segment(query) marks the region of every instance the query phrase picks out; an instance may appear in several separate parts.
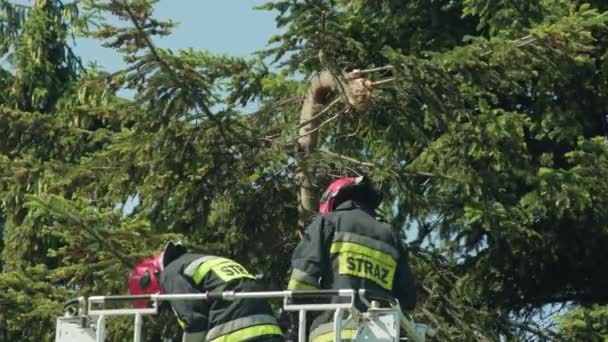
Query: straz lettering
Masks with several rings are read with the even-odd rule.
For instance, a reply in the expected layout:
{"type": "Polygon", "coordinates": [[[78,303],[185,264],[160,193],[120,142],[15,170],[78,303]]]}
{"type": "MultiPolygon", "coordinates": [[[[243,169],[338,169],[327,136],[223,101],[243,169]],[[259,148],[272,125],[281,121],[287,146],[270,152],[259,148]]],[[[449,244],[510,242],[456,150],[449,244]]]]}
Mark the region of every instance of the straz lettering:
{"type": "Polygon", "coordinates": [[[368,279],[374,282],[383,288],[391,290],[393,286],[393,282],[396,269],[396,262],[392,259],[382,260],[369,255],[344,251],[338,253],[339,274],[359,277],[368,279]]]}
{"type": "Polygon", "coordinates": [[[357,257],[353,256],[347,256],[346,261],[348,270],[352,271],[355,273],[362,273],[369,276],[381,281],[383,284],[387,284],[388,280],[389,270],[377,263],[374,263],[370,260],[357,257]]]}
{"type": "Polygon", "coordinates": [[[220,270],[229,276],[238,275],[249,275],[249,274],[246,269],[242,266],[237,264],[231,264],[229,265],[225,265],[220,267],[220,270]]]}
{"type": "Polygon", "coordinates": [[[212,268],[216,275],[225,282],[240,278],[250,278],[254,279],[255,277],[248,272],[243,266],[230,260],[226,260],[225,262],[222,262],[212,268]]]}

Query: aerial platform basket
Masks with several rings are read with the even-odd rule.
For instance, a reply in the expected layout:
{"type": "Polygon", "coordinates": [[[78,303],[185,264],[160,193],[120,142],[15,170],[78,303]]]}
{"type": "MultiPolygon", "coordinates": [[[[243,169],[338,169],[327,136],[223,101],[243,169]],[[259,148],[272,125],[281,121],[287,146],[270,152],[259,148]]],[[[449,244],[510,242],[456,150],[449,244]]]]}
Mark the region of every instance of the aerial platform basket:
{"type": "Polygon", "coordinates": [[[107,296],[80,297],[67,303],[65,316],[57,318],[56,335],[55,342],[105,342],[105,320],[113,316],[133,316],[135,324],[133,342],[142,342],[143,315],[157,315],[160,302],[182,300],[206,300],[215,299],[230,300],[250,298],[265,299],[283,299],[283,310],[299,312],[298,342],[306,342],[306,313],[314,311],[334,311],[333,327],[334,342],[342,342],[341,332],[345,326],[354,327],[355,332],[350,341],[385,342],[395,342],[402,341],[425,342],[426,336],[433,336],[433,331],[424,324],[416,323],[402,313],[396,300],[378,297],[365,290],[312,290],[305,291],[224,292],[220,293],[185,294],[129,295],[107,296]],[[106,304],[115,304],[119,302],[131,302],[136,300],[152,301],[152,306],[148,308],[106,308],[106,304]],[[301,304],[307,300],[340,297],[345,299],[339,303],[319,303],[301,304]],[[354,303],[358,297],[369,309],[364,312],[358,311],[354,303]],[[400,331],[405,331],[405,337],[400,337],[400,331]],[[389,305],[380,306],[381,302],[389,305]],[[297,303],[292,302],[297,298],[297,303]]]}

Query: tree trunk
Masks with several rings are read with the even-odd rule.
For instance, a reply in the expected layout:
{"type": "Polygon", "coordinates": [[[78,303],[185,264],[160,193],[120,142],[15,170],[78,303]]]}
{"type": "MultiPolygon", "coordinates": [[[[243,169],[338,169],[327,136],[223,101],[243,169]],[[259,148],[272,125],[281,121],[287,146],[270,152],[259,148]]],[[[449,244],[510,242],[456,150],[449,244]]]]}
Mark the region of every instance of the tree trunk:
{"type": "Polygon", "coordinates": [[[348,100],[348,107],[357,112],[366,112],[371,96],[371,90],[374,85],[371,81],[361,78],[363,74],[374,70],[355,70],[345,75],[346,84],[342,83],[327,70],[323,71],[312,78],[304,100],[300,116],[300,127],[298,135],[296,159],[297,165],[297,173],[296,178],[300,187],[298,195],[299,204],[298,211],[299,215],[298,222],[298,228],[301,233],[310,217],[315,211],[318,205],[317,190],[314,167],[307,163],[310,155],[317,150],[318,131],[320,119],[317,115],[329,104],[332,97],[338,90],[346,92],[344,98],[348,100]],[[339,89],[342,84],[345,89],[339,89]]]}
{"type": "Polygon", "coordinates": [[[300,116],[300,124],[307,123],[299,129],[298,135],[296,159],[297,163],[297,174],[296,178],[299,186],[298,199],[299,203],[298,212],[299,216],[298,221],[298,228],[301,233],[305,226],[306,222],[315,211],[318,203],[314,173],[314,168],[307,164],[308,158],[317,148],[319,118],[311,120],[316,115],[328,104],[332,94],[335,92],[339,85],[339,81],[328,71],[323,71],[312,78],[303,103],[300,116]]]}

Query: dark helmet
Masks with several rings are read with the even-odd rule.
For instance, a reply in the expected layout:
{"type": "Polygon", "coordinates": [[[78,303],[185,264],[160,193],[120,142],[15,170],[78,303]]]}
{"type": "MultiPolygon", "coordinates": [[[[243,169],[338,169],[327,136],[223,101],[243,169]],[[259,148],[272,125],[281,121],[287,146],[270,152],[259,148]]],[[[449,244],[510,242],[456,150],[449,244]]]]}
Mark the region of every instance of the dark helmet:
{"type": "Polygon", "coordinates": [[[352,200],[364,205],[369,209],[373,210],[377,208],[381,202],[382,196],[378,187],[365,177],[348,177],[338,179],[331,183],[322,196],[319,211],[321,214],[325,214],[334,211],[339,204],[347,200],[352,200]]]}

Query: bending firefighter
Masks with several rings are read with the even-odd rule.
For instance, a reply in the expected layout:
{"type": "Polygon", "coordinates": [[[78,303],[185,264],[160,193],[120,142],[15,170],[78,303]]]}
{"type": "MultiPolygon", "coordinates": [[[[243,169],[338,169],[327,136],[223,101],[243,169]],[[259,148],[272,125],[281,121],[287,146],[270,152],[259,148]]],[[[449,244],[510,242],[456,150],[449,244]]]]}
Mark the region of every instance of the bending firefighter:
{"type": "MultiPolygon", "coordinates": [[[[259,291],[254,278],[243,266],[229,259],[215,256],[187,253],[185,247],[180,244],[168,243],[160,255],[145,260],[136,266],[129,276],[130,294],[146,294],[165,293],[169,294],[232,291],[259,291]]],[[[231,301],[217,300],[204,301],[174,301],[171,305],[184,331],[182,342],[200,342],[204,341],[219,342],[247,341],[252,342],[264,341],[273,342],[283,342],[284,338],[269,304],[265,300],[255,299],[244,299],[231,301]]],[[[146,306],[145,301],[134,304],[139,307],[146,306]]]]}
{"type": "MultiPolygon", "coordinates": [[[[292,271],[288,287],[293,290],[316,289],[366,289],[382,295],[398,299],[402,309],[413,309],[415,305],[415,281],[408,264],[407,253],[389,227],[377,221],[374,217],[374,212],[381,201],[381,194],[374,184],[363,177],[338,179],[331,184],[321,198],[320,215],[307,228],[292,257],[292,271]]],[[[327,313],[316,318],[311,327],[310,341],[332,341],[332,316],[327,313]]],[[[345,326],[341,337],[348,340],[354,333],[354,326],[345,326]]]]}

